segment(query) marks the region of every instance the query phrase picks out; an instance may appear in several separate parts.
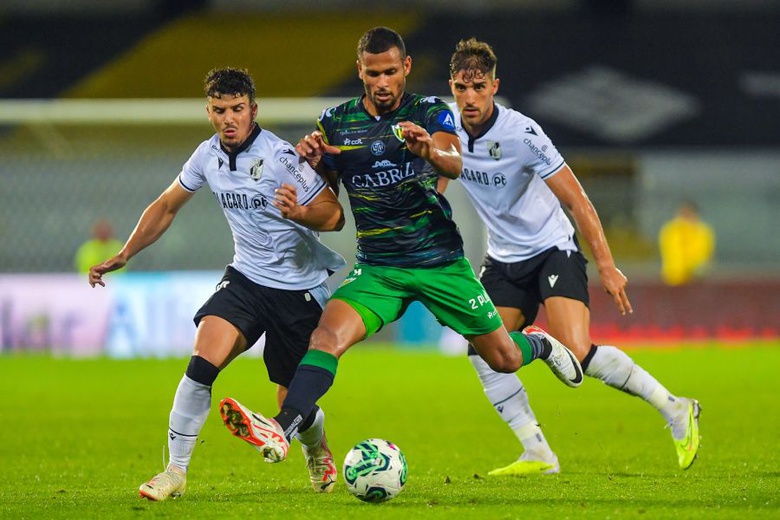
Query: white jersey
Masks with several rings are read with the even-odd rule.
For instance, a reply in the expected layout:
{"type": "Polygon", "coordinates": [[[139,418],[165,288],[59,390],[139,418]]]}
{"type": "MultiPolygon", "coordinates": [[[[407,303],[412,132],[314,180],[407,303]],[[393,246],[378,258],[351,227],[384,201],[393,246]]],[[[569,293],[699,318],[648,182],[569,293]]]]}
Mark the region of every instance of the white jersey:
{"type": "Polygon", "coordinates": [[[222,148],[217,134],[202,143],[184,165],[178,178],[181,187],[193,193],[207,183],[222,208],[231,229],[234,242],[234,256],[231,265],[255,283],[268,287],[291,290],[310,289],[322,283],[330,274],[346,264],[343,258],[320,242],[318,233],[281,216],[281,212],[273,205],[275,189],[286,183],[296,186],[299,205],[306,205],[327,187],[325,181],[304,161],[300,161],[294,147],[269,131],[256,126],[249,138],[236,152],[228,153],[222,148]]]}
{"type": "Polygon", "coordinates": [[[487,131],[475,139],[471,138],[462,125],[461,116],[455,103],[449,104],[456,119],[456,130],[462,144],[463,170],[460,180],[468,196],[488,230],[488,256],[501,262],[512,263],[529,259],[552,247],[562,250],[578,250],[574,238],[574,229],[557,198],[544,181],[556,174],[566,163],[550,140],[535,121],[514,110],[495,104],[493,114],[487,124],[487,131]]]}

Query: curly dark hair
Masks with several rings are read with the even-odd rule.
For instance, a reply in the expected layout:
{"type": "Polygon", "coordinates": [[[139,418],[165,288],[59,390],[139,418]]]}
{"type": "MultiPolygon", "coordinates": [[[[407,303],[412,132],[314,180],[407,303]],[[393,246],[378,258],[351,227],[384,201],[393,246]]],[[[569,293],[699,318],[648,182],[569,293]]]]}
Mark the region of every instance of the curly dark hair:
{"type": "Polygon", "coordinates": [[[464,71],[464,79],[488,76],[495,78],[495,74],[497,63],[497,57],[489,44],[479,41],[475,38],[471,38],[467,40],[462,40],[458,43],[450,61],[450,76],[453,77],[461,71],[464,71]]]}
{"type": "Polygon", "coordinates": [[[204,83],[204,91],[207,97],[221,98],[222,95],[226,95],[239,96],[248,95],[251,104],[255,101],[256,91],[254,81],[246,69],[238,69],[230,67],[215,68],[207,73],[204,83]]]}
{"type": "Polygon", "coordinates": [[[364,34],[360,39],[358,43],[357,50],[358,59],[360,59],[362,53],[379,54],[387,51],[394,47],[399,49],[402,59],[406,58],[406,48],[403,40],[399,33],[387,27],[375,27],[364,34]]]}

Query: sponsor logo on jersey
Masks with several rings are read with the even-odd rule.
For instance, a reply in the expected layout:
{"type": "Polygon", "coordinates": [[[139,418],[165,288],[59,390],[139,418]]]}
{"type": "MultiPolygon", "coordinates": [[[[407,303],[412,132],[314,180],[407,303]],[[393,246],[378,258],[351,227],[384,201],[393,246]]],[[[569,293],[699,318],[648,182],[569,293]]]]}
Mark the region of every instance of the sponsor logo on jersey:
{"type": "Polygon", "coordinates": [[[222,158],[218,158],[218,169],[220,169],[224,163],[224,162],[222,158]]]}
{"type": "Polygon", "coordinates": [[[487,141],[487,146],[489,155],[492,159],[496,160],[500,160],[502,156],[501,146],[499,142],[491,141],[487,141]]]}
{"type": "Polygon", "coordinates": [[[399,141],[404,142],[403,132],[403,128],[399,125],[395,124],[391,126],[393,134],[399,141]]]}
{"type": "Polygon", "coordinates": [[[300,169],[301,165],[299,164],[295,164],[286,157],[282,155],[279,160],[286,168],[288,171],[295,179],[298,183],[300,187],[304,192],[308,192],[311,188],[307,181],[301,173],[300,169]]]}
{"type": "Polygon", "coordinates": [[[222,281],[216,285],[215,290],[215,292],[225,288],[229,285],[230,281],[228,280],[224,280],[226,281],[222,281]]]}
{"type": "Polygon", "coordinates": [[[559,277],[559,275],[554,275],[554,274],[548,276],[548,281],[550,285],[551,288],[554,287],[554,286],[557,281],[559,277]]]}
{"type": "Polygon", "coordinates": [[[462,177],[472,182],[479,184],[486,185],[490,185],[488,174],[487,172],[481,172],[476,170],[472,170],[465,168],[463,170],[462,177]]]}
{"type": "Polygon", "coordinates": [[[345,138],[343,142],[344,146],[352,146],[363,145],[363,141],[362,138],[353,139],[345,138]]]}
{"type": "Polygon", "coordinates": [[[214,194],[221,205],[225,209],[233,209],[244,210],[253,209],[246,194],[230,192],[214,192],[214,194]]]}
{"type": "Polygon", "coordinates": [[[429,97],[425,97],[420,100],[420,103],[431,103],[429,104],[437,103],[440,99],[435,96],[427,96],[429,97]]]}
{"type": "Polygon", "coordinates": [[[442,127],[448,130],[455,130],[455,126],[454,119],[451,112],[447,110],[448,111],[443,111],[438,114],[437,121],[442,127]]]}
{"type": "Polygon", "coordinates": [[[543,152],[546,151],[546,146],[541,149],[536,146],[531,140],[530,138],[525,138],[523,141],[529,148],[540,160],[550,166],[553,161],[543,152]]]}
{"type": "Polygon", "coordinates": [[[503,173],[499,172],[492,174],[475,170],[471,170],[467,168],[464,168],[461,178],[480,185],[498,187],[504,187],[506,184],[506,178],[503,173]]]}
{"type": "Polygon", "coordinates": [[[504,174],[500,172],[495,174],[494,174],[492,178],[492,182],[493,186],[502,187],[506,185],[506,178],[504,174]]]}
{"type": "Polygon", "coordinates": [[[250,176],[254,181],[258,181],[261,179],[264,165],[264,158],[259,158],[254,161],[250,167],[250,176]]]}
{"type": "Polygon", "coordinates": [[[538,135],[537,133],[532,126],[527,126],[524,131],[526,133],[528,133],[534,135],[538,135]]]}
{"type": "Polygon", "coordinates": [[[391,161],[384,159],[386,160],[380,160],[375,162],[372,166],[373,169],[383,168],[387,168],[396,166],[396,164],[391,161]]]}
{"type": "Polygon", "coordinates": [[[371,145],[370,149],[373,155],[379,156],[383,154],[385,150],[385,146],[384,142],[380,140],[375,140],[371,145]]]}
{"type": "Polygon", "coordinates": [[[415,173],[412,163],[405,163],[402,168],[396,168],[364,174],[354,175],[351,180],[354,185],[359,188],[374,187],[380,187],[392,185],[398,183],[403,180],[414,175],[415,173]]]}

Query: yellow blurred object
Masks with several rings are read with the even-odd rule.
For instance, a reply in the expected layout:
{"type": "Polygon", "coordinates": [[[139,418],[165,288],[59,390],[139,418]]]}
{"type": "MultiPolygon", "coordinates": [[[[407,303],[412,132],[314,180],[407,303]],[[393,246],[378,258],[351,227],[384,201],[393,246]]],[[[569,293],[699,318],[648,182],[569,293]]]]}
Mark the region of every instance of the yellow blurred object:
{"type": "Polygon", "coordinates": [[[673,286],[686,284],[697,278],[701,277],[706,271],[713,257],[715,245],[715,235],[713,229],[706,223],[699,218],[698,212],[693,204],[685,203],[680,208],[676,216],[662,226],[659,235],[659,242],[662,264],[662,278],[665,283],[673,286]]]}
{"type": "Polygon", "coordinates": [[[84,274],[89,273],[90,267],[98,264],[116,255],[123,248],[123,243],[113,237],[113,229],[110,223],[104,219],[100,219],[94,224],[92,232],[92,238],[81,245],[76,252],[74,260],[74,264],[77,271],[84,274]]]}

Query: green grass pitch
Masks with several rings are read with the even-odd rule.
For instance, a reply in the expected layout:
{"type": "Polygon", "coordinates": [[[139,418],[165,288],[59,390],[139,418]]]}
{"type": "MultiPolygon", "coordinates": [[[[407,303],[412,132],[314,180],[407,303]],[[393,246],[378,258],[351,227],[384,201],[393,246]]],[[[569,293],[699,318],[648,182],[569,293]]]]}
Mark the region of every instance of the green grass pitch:
{"type": "Polygon", "coordinates": [[[488,404],[466,357],[445,357],[433,351],[394,350],[371,344],[357,345],[341,361],[335,385],[322,401],[330,444],[339,463],[353,444],[367,437],[384,437],[398,444],[407,456],[410,474],[406,489],[398,498],[381,505],[364,504],[348,494],[341,481],[332,495],[316,495],[310,490],[300,448],[294,444],[287,462],[266,465],[250,446],[228,435],[215,408],[219,399],[229,395],[269,415],[276,411],[274,392],[259,358],[240,358],[220,375],[214,387],[212,409],[191,463],[187,493],[180,499],[155,504],[138,497],[137,486],[162,469],[168,415],[174,391],[187,363],[186,359],[160,360],[55,359],[44,356],[0,356],[0,518],[309,518],[423,518],[526,519],[549,518],[780,518],[780,458],[776,450],[780,434],[780,414],[776,411],[780,346],[774,342],[733,346],[710,344],[667,349],[634,349],[630,354],[677,395],[698,397],[702,405],[700,457],[689,471],[679,471],[670,435],[660,415],[645,403],[588,378],[580,389],[569,389],[558,382],[541,362],[520,370],[537,415],[562,465],[561,475],[529,477],[487,477],[488,470],[509,463],[519,455],[519,443],[488,404]]]}

